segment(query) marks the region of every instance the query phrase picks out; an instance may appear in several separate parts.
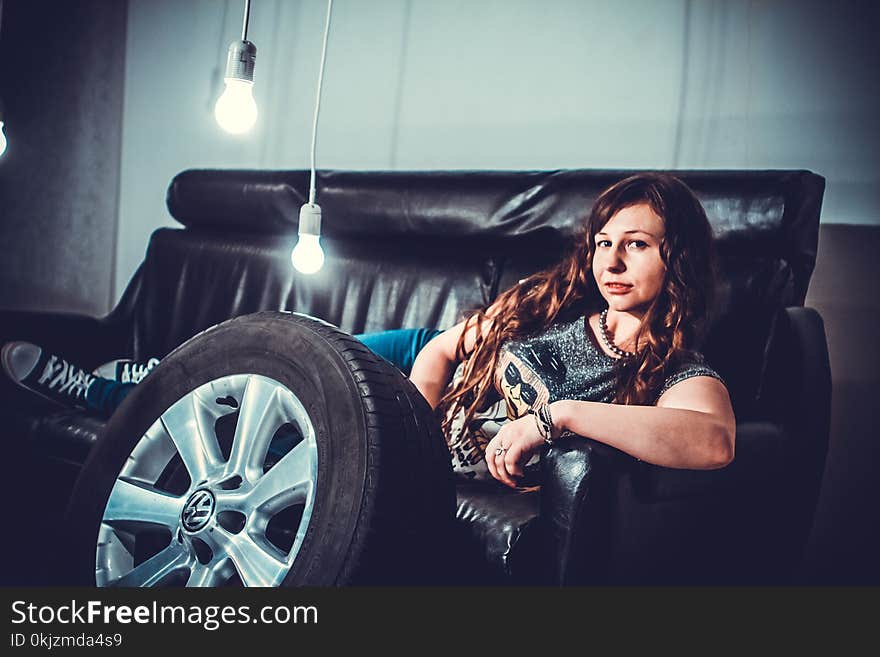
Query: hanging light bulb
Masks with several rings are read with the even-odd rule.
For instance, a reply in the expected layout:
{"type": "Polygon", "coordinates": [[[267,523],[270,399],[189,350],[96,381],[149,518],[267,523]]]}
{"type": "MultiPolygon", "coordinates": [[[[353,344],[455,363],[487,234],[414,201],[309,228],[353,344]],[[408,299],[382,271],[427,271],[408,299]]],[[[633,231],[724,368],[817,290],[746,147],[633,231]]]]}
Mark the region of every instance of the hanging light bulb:
{"type": "Polygon", "coordinates": [[[219,98],[215,106],[215,117],[219,125],[228,132],[234,134],[241,134],[251,129],[255,123],[258,115],[258,109],[252,94],[252,83],[247,81],[234,78],[226,78],[226,87],[223,93],[219,98]]]}
{"type": "Polygon", "coordinates": [[[228,48],[225,75],[225,89],[216,102],[214,111],[216,120],[222,129],[233,134],[241,134],[250,130],[256,122],[258,114],[257,106],[253,96],[253,77],[256,54],[256,46],[246,39],[249,19],[250,0],[246,0],[241,40],[232,42],[228,48]]]}
{"type": "Polygon", "coordinates": [[[232,134],[242,134],[251,129],[257,120],[258,110],[253,95],[253,74],[256,52],[256,48],[253,43],[244,40],[233,42],[228,49],[224,91],[215,104],[215,117],[220,127],[232,134]]]}
{"type": "Polygon", "coordinates": [[[312,131],[309,200],[300,209],[298,234],[299,239],[291,254],[291,260],[294,267],[303,274],[313,274],[320,270],[324,262],[324,254],[320,244],[321,222],[321,208],[315,203],[316,191],[316,181],[315,158],[316,139],[323,75],[326,57],[326,50],[332,10],[332,0],[328,0],[327,10],[316,96],[316,100],[312,131]]]}
{"type": "Polygon", "coordinates": [[[299,218],[298,241],[291,254],[291,261],[293,265],[301,274],[313,274],[320,270],[324,262],[324,254],[320,245],[321,209],[317,204],[308,203],[301,206],[299,218]]]}

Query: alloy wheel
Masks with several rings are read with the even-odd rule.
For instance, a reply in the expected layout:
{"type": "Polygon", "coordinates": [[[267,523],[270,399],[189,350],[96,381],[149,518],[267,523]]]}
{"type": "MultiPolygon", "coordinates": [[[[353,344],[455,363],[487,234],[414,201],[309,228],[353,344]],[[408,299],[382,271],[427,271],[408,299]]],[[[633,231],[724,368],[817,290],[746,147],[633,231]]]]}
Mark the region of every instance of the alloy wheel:
{"type": "Polygon", "coordinates": [[[203,384],[171,405],[150,427],[134,447],[116,479],[103,512],[97,539],[95,579],[99,586],[150,586],[161,585],[216,586],[221,585],[278,586],[291,570],[308,528],[314,505],[318,464],[318,453],[314,427],[305,406],[287,387],[268,377],[254,374],[233,374],[203,384]]]}

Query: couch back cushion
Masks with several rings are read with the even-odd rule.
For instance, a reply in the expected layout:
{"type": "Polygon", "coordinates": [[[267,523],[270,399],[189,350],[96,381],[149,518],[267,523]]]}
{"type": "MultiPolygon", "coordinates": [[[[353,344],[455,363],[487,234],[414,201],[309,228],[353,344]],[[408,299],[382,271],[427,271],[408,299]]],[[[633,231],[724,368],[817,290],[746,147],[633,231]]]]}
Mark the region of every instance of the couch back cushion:
{"type": "Polygon", "coordinates": [[[153,234],[141,272],[142,288],[135,309],[135,351],[138,357],[163,355],[197,333],[226,319],[263,310],[291,310],[317,316],[353,334],[404,326],[448,327],[453,324],[462,308],[475,307],[489,300],[493,273],[483,257],[464,249],[433,249],[428,245],[366,238],[357,242],[322,239],[326,261],[321,272],[305,277],[294,270],[289,259],[296,236],[217,232],[200,228],[186,230],[163,228],[153,234]]]}
{"type": "MultiPolygon", "coordinates": [[[[597,195],[608,185],[634,172],[583,170],[506,172],[479,171],[431,172],[319,172],[316,197],[323,210],[322,239],[326,259],[324,269],[312,276],[300,275],[290,264],[300,206],[308,196],[308,171],[190,170],[177,175],[168,188],[168,210],[185,228],[156,230],[137,278],[133,336],[135,356],[163,355],[199,331],[231,317],[267,309],[286,309],[318,316],[351,333],[420,326],[448,329],[464,311],[489,302],[517,280],[557,260],[585,219],[597,195]]],[[[764,352],[775,312],[786,305],[802,305],[815,262],[824,178],[806,171],[675,171],[700,197],[716,233],[720,262],[719,303],[703,351],[728,384],[739,417],[752,414],[764,367],[764,352]]]]}

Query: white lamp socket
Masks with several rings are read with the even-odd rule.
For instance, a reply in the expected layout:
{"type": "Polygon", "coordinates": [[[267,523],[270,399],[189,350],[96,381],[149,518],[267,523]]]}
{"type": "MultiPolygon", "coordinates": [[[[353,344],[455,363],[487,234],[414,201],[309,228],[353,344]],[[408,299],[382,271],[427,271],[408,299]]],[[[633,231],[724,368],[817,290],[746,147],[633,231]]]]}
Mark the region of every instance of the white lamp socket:
{"type": "Polygon", "coordinates": [[[300,208],[298,234],[310,234],[320,236],[321,232],[321,209],[319,205],[307,203],[300,208]]]}

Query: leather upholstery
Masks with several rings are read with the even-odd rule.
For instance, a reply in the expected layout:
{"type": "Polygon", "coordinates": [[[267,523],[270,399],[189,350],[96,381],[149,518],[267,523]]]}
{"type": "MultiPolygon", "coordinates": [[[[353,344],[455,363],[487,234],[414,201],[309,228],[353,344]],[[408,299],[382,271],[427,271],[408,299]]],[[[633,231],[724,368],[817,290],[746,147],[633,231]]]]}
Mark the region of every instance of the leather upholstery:
{"type": "MultiPolygon", "coordinates": [[[[539,513],[539,497],[536,491],[512,491],[499,484],[466,482],[457,486],[458,508],[456,518],[463,525],[466,536],[465,542],[478,546],[475,557],[480,565],[475,569],[484,572],[487,578],[485,583],[494,584],[507,582],[521,584],[535,583],[544,579],[539,569],[552,562],[542,558],[540,546],[539,513]]],[[[458,555],[453,555],[454,560],[459,561],[458,555]]]]}
{"type": "MultiPolygon", "coordinates": [[[[114,312],[102,319],[21,313],[0,313],[0,338],[33,340],[64,352],[88,367],[120,356],[163,356],[194,334],[230,317],[270,309],[287,309],[318,316],[352,333],[403,327],[449,328],[464,310],[489,302],[518,279],[556,261],[570,245],[599,191],[631,171],[564,170],[560,171],[318,172],[317,198],[323,210],[322,242],[327,260],[321,273],[301,277],[289,264],[300,206],[308,196],[308,171],[187,171],[178,174],[168,188],[168,210],[186,229],[160,228],[153,233],[143,262],[114,312]]],[[[709,551],[751,522],[742,509],[750,509],[769,532],[773,525],[759,502],[772,497],[777,512],[793,519],[787,539],[776,544],[794,546],[808,528],[827,444],[829,375],[821,318],[802,307],[815,261],[824,178],[806,171],[677,171],[701,199],[716,233],[720,264],[719,299],[703,352],[728,385],[739,424],[737,459],[731,468],[712,473],[667,470],[644,465],[595,442],[576,439],[551,451],[543,465],[545,484],[540,493],[517,494],[498,487],[459,487],[459,517],[463,534],[488,581],[575,583],[650,578],[658,572],[678,573],[699,546],[709,551]],[[758,483],[746,504],[735,499],[752,478],[758,483]],[[796,410],[805,403],[812,409],[804,421],[796,410]],[[680,550],[682,540],[694,549],[680,550]]],[[[4,410],[48,453],[85,456],[101,424],[78,413],[58,413],[22,400],[21,394],[0,383],[3,399],[17,399],[4,410]]],[[[694,572],[709,573],[716,564],[699,560],[694,572]]]]}
{"type": "Polygon", "coordinates": [[[618,450],[592,440],[573,437],[561,441],[543,455],[541,462],[541,480],[540,515],[544,530],[543,561],[550,568],[546,581],[559,585],[574,583],[603,583],[610,555],[613,499],[613,479],[631,465],[632,459],[618,450]]]}

